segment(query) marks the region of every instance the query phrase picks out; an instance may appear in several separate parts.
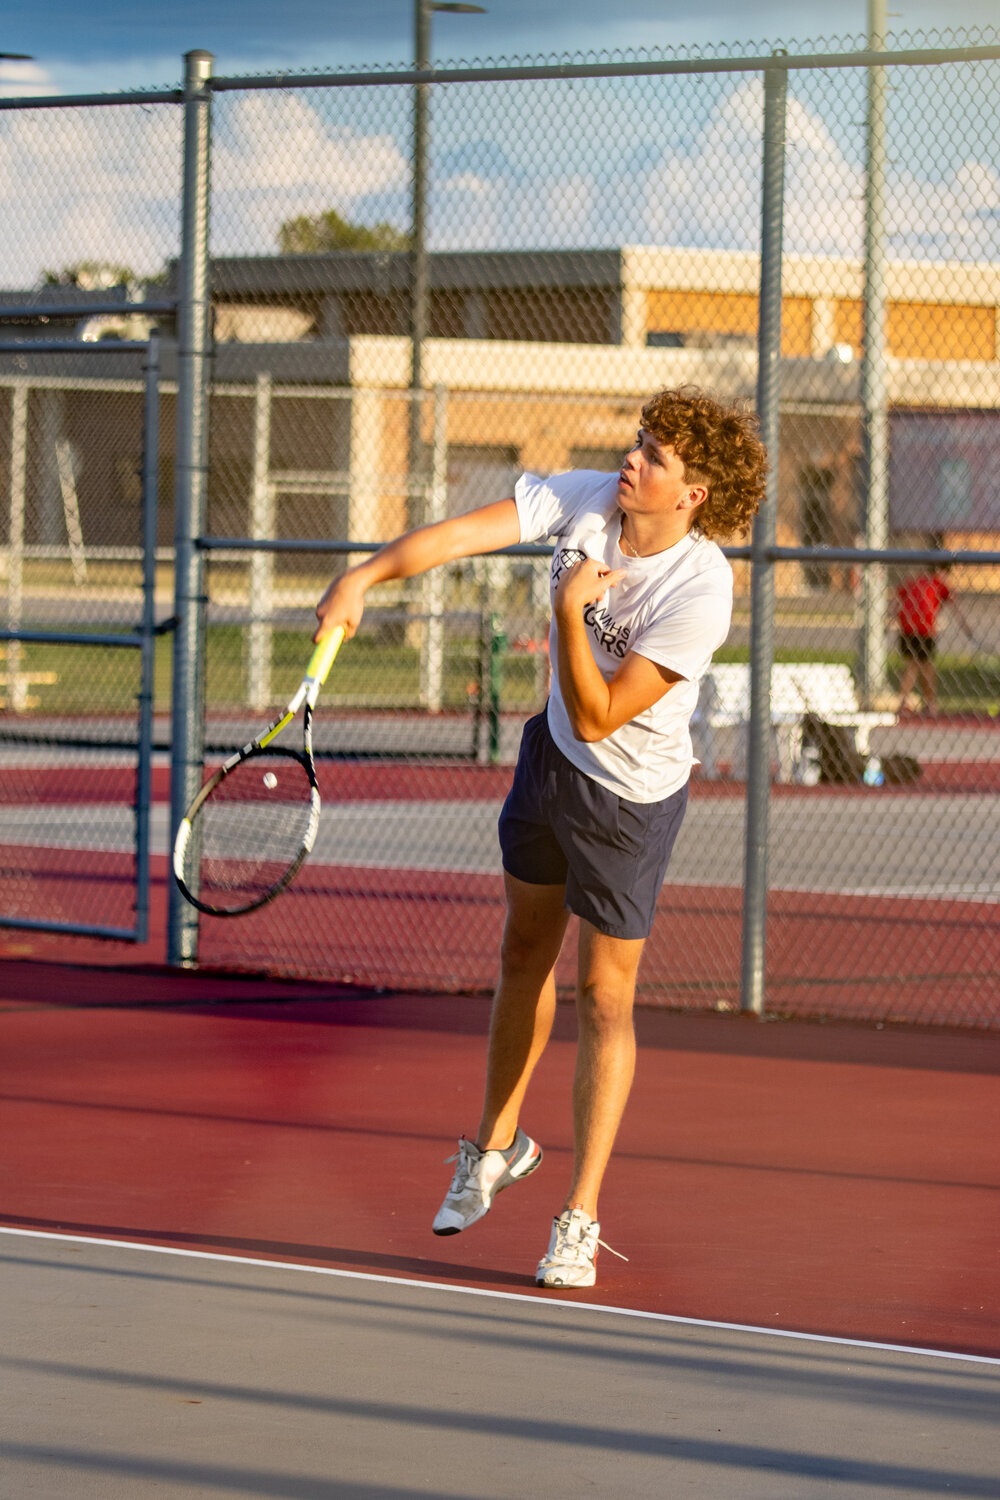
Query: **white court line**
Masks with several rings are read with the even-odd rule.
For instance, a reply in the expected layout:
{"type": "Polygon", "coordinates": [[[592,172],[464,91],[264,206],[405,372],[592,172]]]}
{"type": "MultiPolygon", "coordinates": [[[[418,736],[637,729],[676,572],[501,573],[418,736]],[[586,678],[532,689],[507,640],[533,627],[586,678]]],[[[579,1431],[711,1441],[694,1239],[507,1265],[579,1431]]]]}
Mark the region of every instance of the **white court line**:
{"type": "Polygon", "coordinates": [[[125,1249],[235,1265],[279,1269],[392,1286],[400,1286],[525,1303],[535,1306],[555,1306],[641,1319],[689,1327],[758,1335],[880,1352],[887,1352],[1000,1366],[1000,1358],[920,1347],[878,1342],[658,1313],[603,1304],[594,1304],[544,1296],[512,1293],[455,1284],[388,1276],[299,1263],[237,1256],[145,1243],[33,1230],[0,1225],[0,1234],[29,1238],[125,1249]]]}

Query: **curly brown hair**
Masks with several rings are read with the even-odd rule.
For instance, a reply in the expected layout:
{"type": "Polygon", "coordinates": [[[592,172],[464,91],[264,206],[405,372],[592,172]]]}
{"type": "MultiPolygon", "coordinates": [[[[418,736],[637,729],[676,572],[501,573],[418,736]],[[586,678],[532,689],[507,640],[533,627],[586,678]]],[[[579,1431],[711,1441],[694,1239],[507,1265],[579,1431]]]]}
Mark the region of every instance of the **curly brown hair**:
{"type": "Polygon", "coordinates": [[[695,525],[708,539],[717,540],[746,532],[764,497],[768,463],[766,451],[759,437],[757,417],[742,403],[724,404],[692,386],[659,392],[645,403],[640,414],[642,425],[659,443],[671,447],[684,464],[685,481],[708,486],[708,497],[697,513],[695,525]]]}

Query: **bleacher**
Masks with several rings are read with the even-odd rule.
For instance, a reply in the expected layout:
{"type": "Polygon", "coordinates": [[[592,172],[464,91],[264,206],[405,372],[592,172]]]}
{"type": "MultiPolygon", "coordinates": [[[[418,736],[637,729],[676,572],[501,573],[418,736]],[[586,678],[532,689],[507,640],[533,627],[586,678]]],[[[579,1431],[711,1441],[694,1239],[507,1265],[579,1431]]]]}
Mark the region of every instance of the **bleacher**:
{"type": "MultiPolygon", "coordinates": [[[[40,706],[40,699],[28,690],[34,686],[52,686],[58,681],[58,674],[52,671],[23,671],[18,667],[11,671],[0,670],[0,710],[8,710],[18,713],[40,706]]],[[[7,661],[8,651],[7,646],[0,646],[0,662],[7,661]]]]}
{"type": "MultiPolygon", "coordinates": [[[[774,663],[771,678],[771,716],[778,780],[787,783],[803,779],[803,722],[811,714],[827,724],[850,729],[858,755],[869,755],[871,730],[896,723],[895,713],[862,709],[851,671],[844,663],[774,663]]],[[[735,779],[745,778],[750,701],[750,666],[744,663],[715,663],[701,682],[698,705],[692,720],[692,737],[703,775],[714,780],[720,776],[718,730],[735,728],[728,772],[735,779]]]]}

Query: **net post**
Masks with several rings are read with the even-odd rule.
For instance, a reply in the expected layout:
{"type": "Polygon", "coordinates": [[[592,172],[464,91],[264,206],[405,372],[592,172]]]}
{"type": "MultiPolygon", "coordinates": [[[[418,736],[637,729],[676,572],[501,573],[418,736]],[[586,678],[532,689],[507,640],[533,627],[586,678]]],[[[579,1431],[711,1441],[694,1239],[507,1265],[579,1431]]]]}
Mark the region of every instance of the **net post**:
{"type": "MultiPolygon", "coordinates": [[[[203,722],[204,598],[204,558],[197,544],[204,527],[208,454],[208,365],[210,346],[209,238],[212,53],[195,50],[185,55],[182,215],[178,297],[178,373],[175,508],[175,614],[177,621],[173,653],[170,847],[186,810],[196,793],[202,773],[204,730],[203,722]]],[[[170,880],[168,899],[168,964],[187,968],[197,963],[199,923],[197,911],[170,880]]]]}
{"type": "Polygon", "coordinates": [[[770,682],[774,651],[774,569],[767,550],[775,541],[778,498],[778,463],[781,348],[783,203],[787,88],[787,71],[778,68],[765,70],[757,404],[761,436],[769,455],[766,497],[754,522],[752,540],[750,673],[751,677],[748,740],[740,1010],[762,1015],[765,999],[770,776],[770,682]]]}

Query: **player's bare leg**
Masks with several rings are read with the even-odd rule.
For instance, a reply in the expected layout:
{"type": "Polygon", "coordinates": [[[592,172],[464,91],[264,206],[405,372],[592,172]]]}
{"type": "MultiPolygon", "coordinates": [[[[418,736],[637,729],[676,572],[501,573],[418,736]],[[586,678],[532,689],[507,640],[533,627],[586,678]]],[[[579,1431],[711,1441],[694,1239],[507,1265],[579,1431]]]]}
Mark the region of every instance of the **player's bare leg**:
{"type": "Polygon", "coordinates": [[[581,919],[577,1006],[579,1033],[573,1097],[575,1152],[573,1176],[565,1208],[580,1207],[595,1221],[599,1191],[632,1084],[636,1053],[633,1012],[636,977],[645,940],[630,940],[608,937],[581,919]]]}
{"type": "Polygon", "coordinates": [[[937,693],[936,668],[933,662],[929,661],[920,664],[920,686],[926,713],[931,716],[937,715],[937,693]]]}
{"type": "Polygon", "coordinates": [[[518,1127],[518,1115],[530,1077],[550,1034],[555,1010],[554,968],[568,918],[563,906],[564,887],[527,885],[506,874],[507,910],[501,953],[501,971],[492,1013],[483,1114],[475,1144],[462,1137],[455,1157],[456,1167],[452,1183],[431,1227],[436,1235],[452,1235],[472,1226],[488,1213],[498,1192],[532,1174],[542,1161],[542,1148],[518,1127]]]}
{"type": "Polygon", "coordinates": [[[482,1150],[508,1147],[512,1142],[529,1079],[549,1038],[555,1013],[556,997],[554,969],[568,921],[562,885],[534,885],[521,882],[505,872],[507,911],[501,950],[501,972],[492,1010],[483,1111],[476,1143],[482,1150]]]}
{"type": "Polygon", "coordinates": [[[899,686],[900,708],[905,707],[908,699],[913,690],[917,680],[918,670],[918,663],[911,659],[907,663],[901,675],[899,686]]]}

